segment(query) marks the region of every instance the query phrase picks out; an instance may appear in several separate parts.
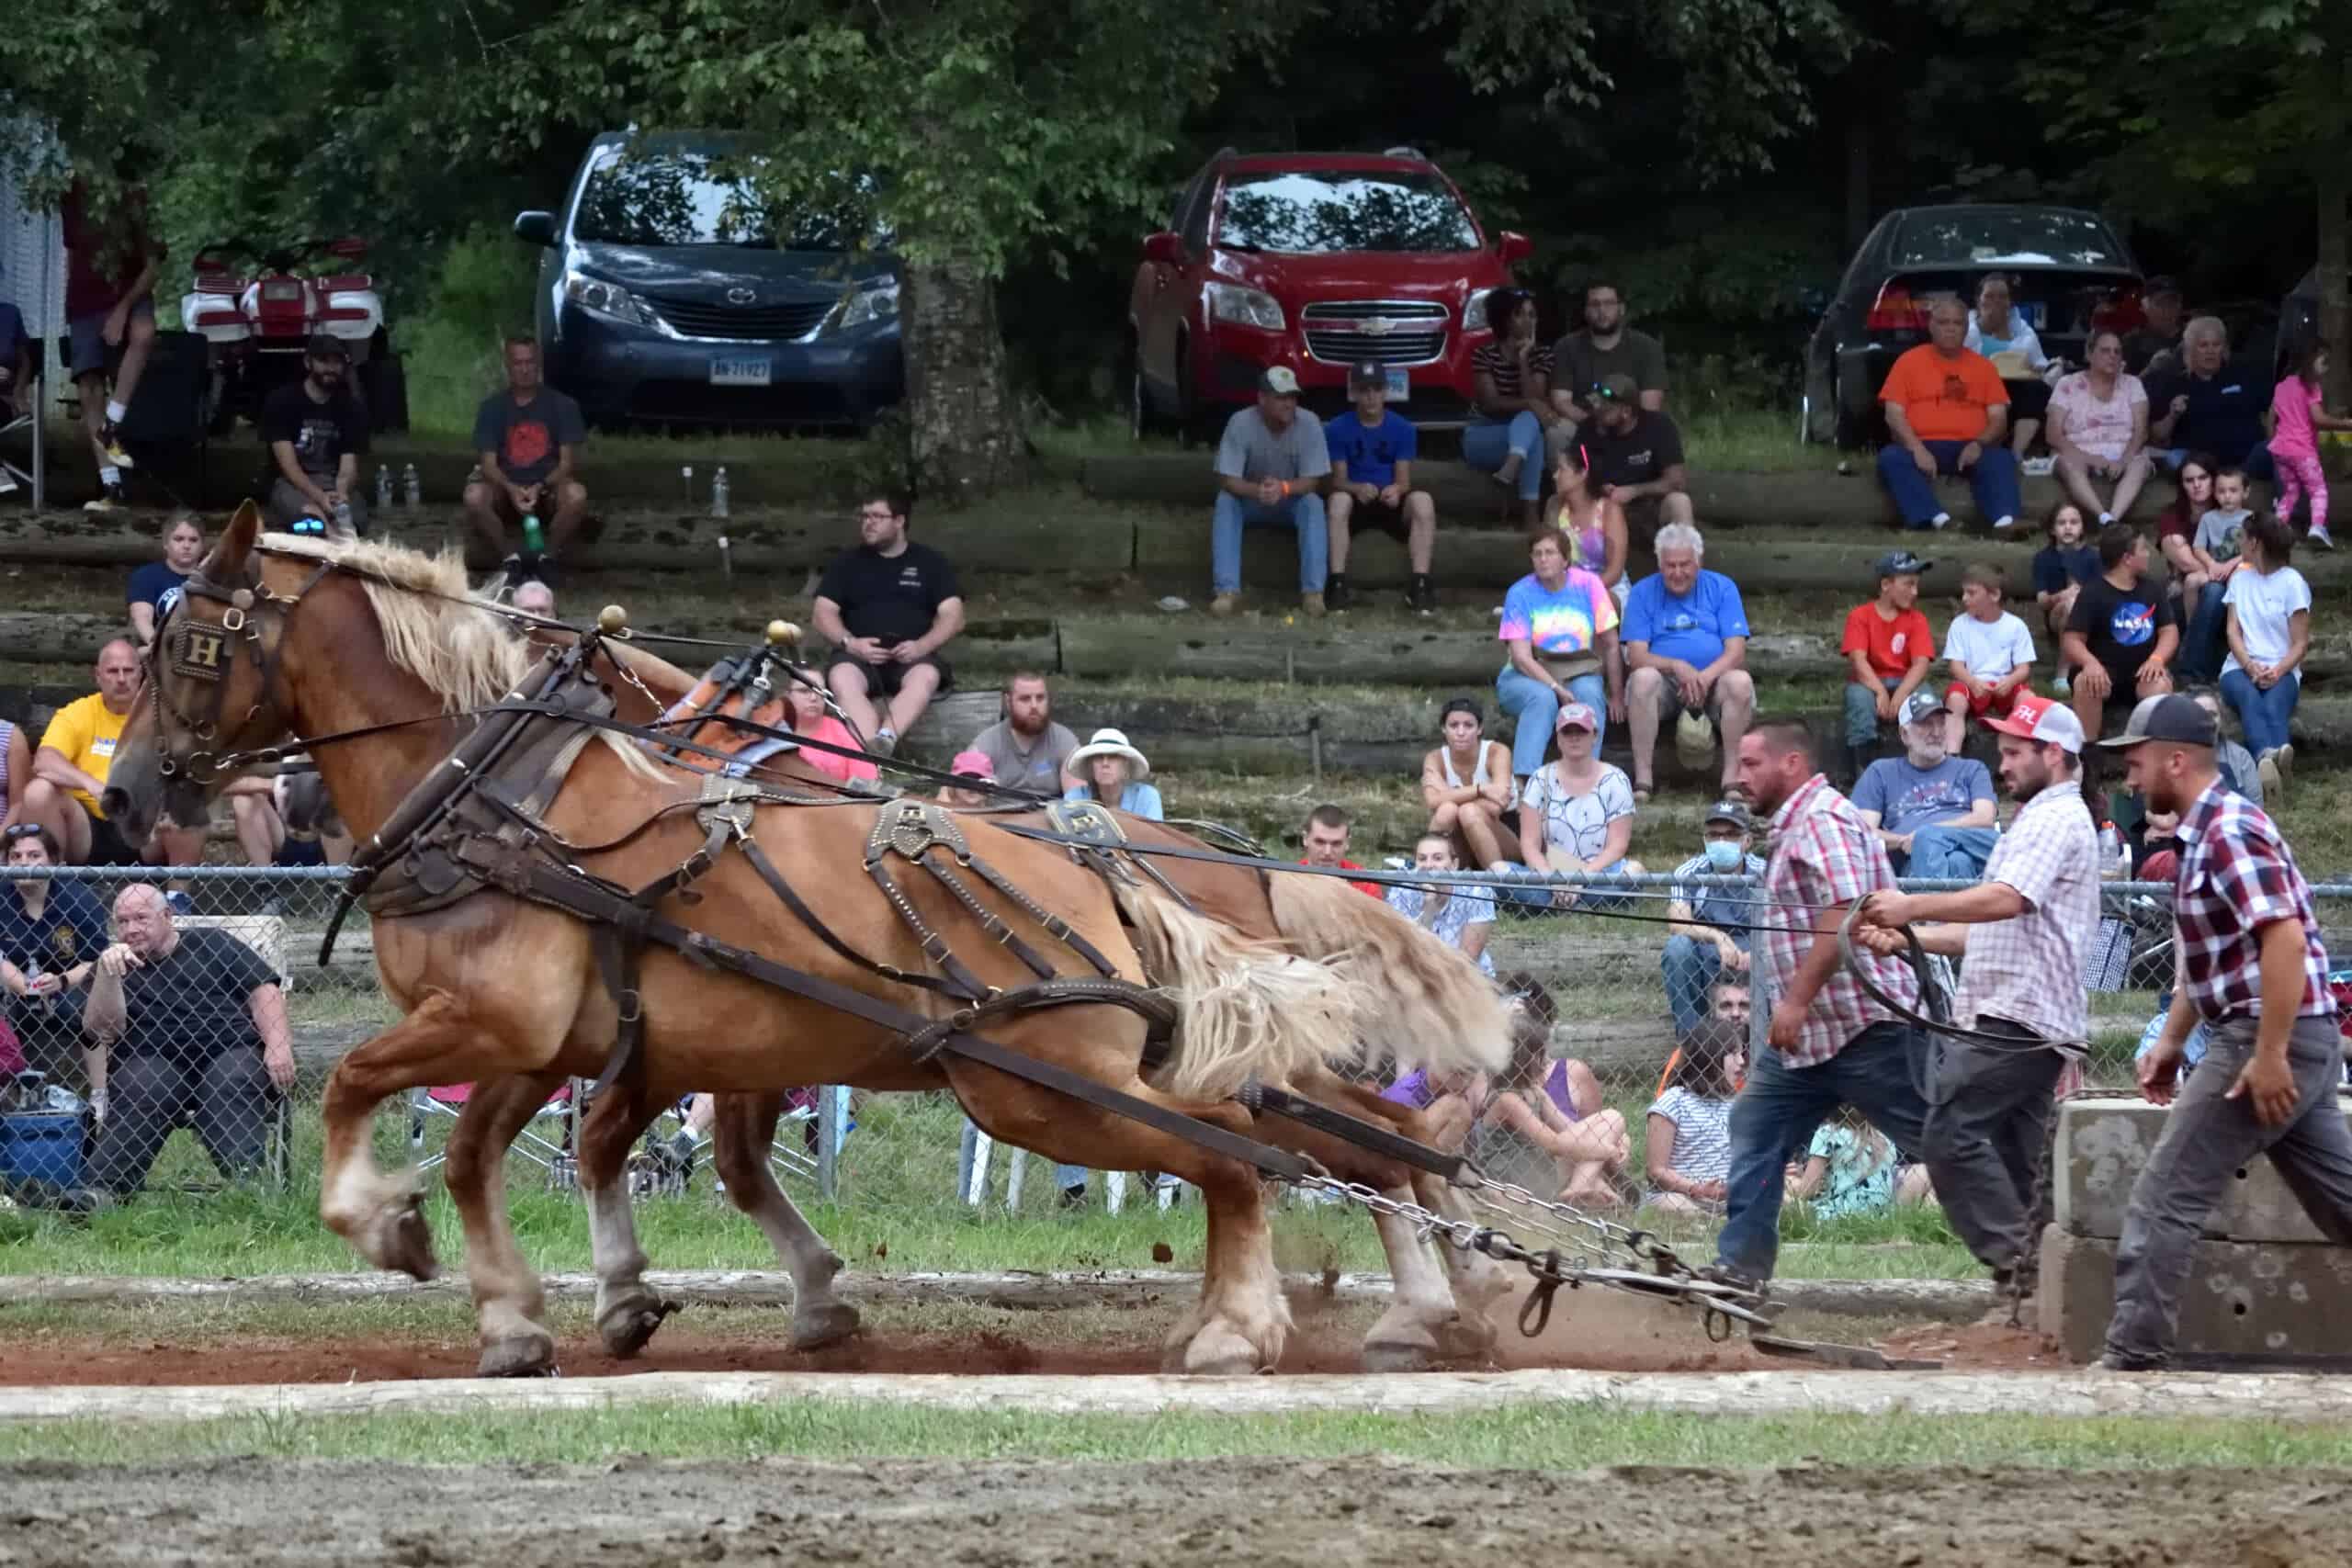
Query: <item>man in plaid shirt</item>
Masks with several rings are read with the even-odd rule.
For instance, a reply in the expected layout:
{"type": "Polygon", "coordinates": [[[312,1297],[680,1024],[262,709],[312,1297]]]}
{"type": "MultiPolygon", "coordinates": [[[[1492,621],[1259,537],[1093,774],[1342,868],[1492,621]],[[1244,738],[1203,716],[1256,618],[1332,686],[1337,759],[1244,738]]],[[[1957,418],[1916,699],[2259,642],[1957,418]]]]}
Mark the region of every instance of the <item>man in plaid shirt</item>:
{"type": "Polygon", "coordinates": [[[1949,1220],[2009,1301],[1987,1321],[2009,1321],[2034,1292],[2038,1259],[2036,1239],[2046,1204],[2045,1150],[2058,1080],[2087,1040],[2086,997],[2079,979],[2083,942],[2098,928],[2099,902],[2097,834],[2080,792],[2080,753],[2086,738],[2076,715],[2052,699],[2020,694],[2007,717],[1984,721],[2000,735],[2000,777],[2021,808],[1993,851],[1979,886],[1950,894],[1871,894],[1857,940],[1879,953],[1898,954],[1906,945],[1898,927],[1935,920],[1917,934],[1926,951],[1964,958],[1955,1020],[1961,1026],[2018,1041],[2014,1046],[1952,1039],[1937,1042],[1921,1153],[1949,1220]]]}
{"type": "MultiPolygon", "coordinates": [[[[1738,784],[1758,811],[1770,813],[1771,856],[1767,870],[1757,966],[1775,999],[1764,1048],[1755,1054],[1730,1120],[1731,1150],[1725,1222],[1718,1243],[1717,1276],[1755,1282],[1770,1278],[1776,1258],[1784,1168],[1826,1117],[1850,1102],[1903,1150],[1917,1156],[1927,1107],[1915,1076],[1917,1032],[1868,996],[1842,963],[1838,935],[1850,906],[1874,891],[1893,891],[1895,880],[1885,850],[1858,810],[1820,774],[1815,740],[1802,721],[1764,722],[1743,737],[1737,753],[1738,784]]],[[[1917,979],[1906,964],[1863,952],[1874,986],[1908,1009],[1919,1006],[1917,979]]]]}
{"type": "Polygon", "coordinates": [[[2266,1151],[2316,1226],[2336,1245],[2352,1245],[2352,1134],[2337,1098],[2345,1064],[2311,891],[2271,819],[2219,781],[2214,719],[2190,698],[2165,694],[2140,703],[2122,735],[2101,744],[2125,749],[2131,787],[2144,793],[2150,811],[2178,812],[2180,852],[2175,888],[2177,986],[2161,1036],[2138,1065],[2143,1097],[2175,1108],[2132,1190],[2117,1254],[2115,1308],[2101,1364],[2117,1371],[2159,1370],[2166,1363],[2177,1328],[2179,1299],[2201,1226],[2238,1169],[2266,1151]],[[2188,1032],[2200,1020],[2210,1031],[2206,1054],[2176,1100],[2175,1081],[2188,1032]]]}

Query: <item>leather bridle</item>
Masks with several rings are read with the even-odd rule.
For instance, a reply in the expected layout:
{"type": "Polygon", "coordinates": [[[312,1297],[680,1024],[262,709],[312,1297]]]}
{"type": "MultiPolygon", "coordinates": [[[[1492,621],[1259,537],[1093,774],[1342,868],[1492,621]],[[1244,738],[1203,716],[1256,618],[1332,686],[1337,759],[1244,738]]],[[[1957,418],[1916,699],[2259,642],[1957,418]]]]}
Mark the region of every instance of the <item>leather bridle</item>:
{"type": "MultiPolygon", "coordinates": [[[[187,782],[203,788],[256,759],[259,753],[213,751],[221,732],[231,682],[242,651],[258,673],[258,686],[251,705],[234,723],[241,730],[274,702],[288,622],[302,602],[335,568],[322,561],[293,595],[279,594],[267,588],[256,560],[245,580],[225,584],[206,576],[202,566],[183,583],[181,599],[149,649],[146,679],[154,701],[158,773],[167,784],[187,782]],[[164,679],[166,673],[211,685],[211,700],[200,716],[188,712],[164,679]],[[193,619],[187,607],[198,598],[224,606],[218,623],[193,619]],[[264,621],[276,621],[275,636],[265,637],[264,621]]],[[[266,553],[257,548],[249,553],[249,560],[266,553]]]]}

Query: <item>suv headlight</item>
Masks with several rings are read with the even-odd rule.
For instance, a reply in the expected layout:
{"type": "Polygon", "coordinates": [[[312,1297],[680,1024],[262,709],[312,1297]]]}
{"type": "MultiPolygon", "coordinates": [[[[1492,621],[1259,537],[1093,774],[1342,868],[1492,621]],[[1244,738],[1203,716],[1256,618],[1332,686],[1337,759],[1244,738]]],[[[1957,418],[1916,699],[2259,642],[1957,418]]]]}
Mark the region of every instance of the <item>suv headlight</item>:
{"type": "Polygon", "coordinates": [[[893,320],[899,315],[900,284],[894,279],[860,289],[851,295],[836,310],[831,324],[833,331],[844,331],[893,320]]]}
{"type": "Polygon", "coordinates": [[[1240,286],[1212,282],[1205,287],[1211,319],[1273,332],[1283,331],[1286,324],[1283,311],[1276,299],[1263,291],[1240,286]]]}
{"type": "Polygon", "coordinates": [[[567,271],[563,290],[565,298],[589,313],[609,321],[661,331],[665,326],[648,301],[619,285],[567,271]]]}
{"type": "Polygon", "coordinates": [[[1472,290],[1464,307],[1462,323],[1464,332],[1487,331],[1487,305],[1488,298],[1494,290],[1490,288],[1472,290]]]}

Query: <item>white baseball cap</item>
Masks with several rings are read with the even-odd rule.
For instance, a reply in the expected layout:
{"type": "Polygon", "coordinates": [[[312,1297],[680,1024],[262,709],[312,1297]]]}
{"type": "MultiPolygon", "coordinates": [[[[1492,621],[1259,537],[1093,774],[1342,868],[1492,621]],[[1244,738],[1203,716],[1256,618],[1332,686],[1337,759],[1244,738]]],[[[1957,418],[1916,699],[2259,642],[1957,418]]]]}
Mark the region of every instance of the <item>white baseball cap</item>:
{"type": "Polygon", "coordinates": [[[2080,721],[2070,707],[2047,697],[2020,694],[2007,716],[1984,720],[1988,728],[2037,741],[2058,745],[2070,754],[2080,756],[2086,739],[2080,721]]]}

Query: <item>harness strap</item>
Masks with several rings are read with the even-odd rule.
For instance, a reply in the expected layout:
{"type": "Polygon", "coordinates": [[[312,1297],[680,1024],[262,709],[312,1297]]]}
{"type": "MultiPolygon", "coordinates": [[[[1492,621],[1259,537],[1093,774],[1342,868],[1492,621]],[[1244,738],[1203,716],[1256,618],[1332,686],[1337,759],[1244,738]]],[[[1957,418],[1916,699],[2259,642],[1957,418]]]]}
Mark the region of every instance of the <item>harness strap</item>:
{"type": "Polygon", "coordinates": [[[1458,1178],[1467,1162],[1460,1156],[1447,1155],[1382,1125],[1300,1097],[1276,1087],[1251,1080],[1236,1098],[1250,1111],[1282,1116],[1388,1158],[1392,1158],[1448,1179],[1458,1178]]]}
{"type": "Polygon", "coordinates": [[[883,977],[967,1001],[985,1000],[985,990],[961,991],[951,983],[929,975],[908,973],[869,958],[843,942],[809,908],[752,838],[741,839],[740,852],[779,900],[809,930],[839,955],[860,967],[883,977]]]}

